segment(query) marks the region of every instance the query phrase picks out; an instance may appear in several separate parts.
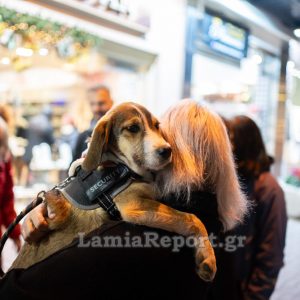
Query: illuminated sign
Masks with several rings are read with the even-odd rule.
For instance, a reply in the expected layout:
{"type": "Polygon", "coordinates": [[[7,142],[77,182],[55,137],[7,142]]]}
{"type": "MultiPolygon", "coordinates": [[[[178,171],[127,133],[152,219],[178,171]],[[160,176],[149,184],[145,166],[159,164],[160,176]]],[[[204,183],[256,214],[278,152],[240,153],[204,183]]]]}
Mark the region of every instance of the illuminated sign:
{"type": "Polygon", "coordinates": [[[207,45],[213,50],[231,57],[237,59],[241,59],[247,56],[248,38],[248,33],[247,29],[241,27],[219,17],[206,13],[204,18],[202,22],[202,41],[207,45]]]}

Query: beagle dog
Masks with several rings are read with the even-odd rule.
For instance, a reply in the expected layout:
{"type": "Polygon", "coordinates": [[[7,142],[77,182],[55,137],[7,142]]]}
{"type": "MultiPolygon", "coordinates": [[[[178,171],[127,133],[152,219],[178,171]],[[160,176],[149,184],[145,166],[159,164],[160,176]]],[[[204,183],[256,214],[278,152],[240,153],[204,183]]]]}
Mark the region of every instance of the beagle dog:
{"type": "MultiPolygon", "coordinates": [[[[131,102],[127,102],[119,105],[110,110],[106,115],[101,118],[94,129],[86,156],[82,162],[82,168],[86,171],[94,170],[102,167],[103,162],[111,161],[116,163],[121,162],[143,178],[133,182],[113,199],[124,221],[170,231],[188,237],[195,237],[195,256],[198,276],[206,281],[210,281],[214,278],[216,271],[216,261],[213,248],[210,243],[205,226],[195,215],[178,211],[167,206],[157,201],[153,186],[153,174],[171,163],[172,153],[170,146],[164,139],[161,133],[158,120],[142,106],[131,102]]],[[[47,219],[51,232],[38,244],[31,244],[25,243],[19,255],[13,264],[11,268],[25,268],[47,257],[68,244],[76,237],[79,231],[87,233],[101,226],[108,218],[107,214],[100,208],[89,211],[81,210],[75,207],[57,190],[51,190],[45,194],[46,203],[56,215],[55,220],[47,219]]]]}

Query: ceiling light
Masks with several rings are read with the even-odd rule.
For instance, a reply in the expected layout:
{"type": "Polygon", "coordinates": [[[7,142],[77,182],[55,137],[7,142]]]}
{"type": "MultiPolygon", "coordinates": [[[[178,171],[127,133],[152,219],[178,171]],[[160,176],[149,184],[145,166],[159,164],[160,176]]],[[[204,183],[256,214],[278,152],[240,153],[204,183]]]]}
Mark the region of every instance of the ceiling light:
{"type": "Polygon", "coordinates": [[[16,53],[18,56],[29,57],[33,55],[33,50],[28,48],[23,48],[21,47],[16,49],[16,53]]]}
{"type": "Polygon", "coordinates": [[[1,59],[1,63],[4,65],[9,65],[10,63],[10,58],[6,57],[4,57],[1,59]]]}
{"type": "Polygon", "coordinates": [[[256,54],[252,56],[252,58],[255,64],[259,64],[258,65],[262,63],[263,60],[261,56],[257,54],[256,54]]]}
{"type": "Polygon", "coordinates": [[[295,36],[299,38],[300,38],[300,28],[298,28],[293,31],[295,36]]]}
{"type": "Polygon", "coordinates": [[[47,56],[49,52],[50,51],[46,48],[42,48],[39,50],[39,54],[42,56],[47,56]]]}

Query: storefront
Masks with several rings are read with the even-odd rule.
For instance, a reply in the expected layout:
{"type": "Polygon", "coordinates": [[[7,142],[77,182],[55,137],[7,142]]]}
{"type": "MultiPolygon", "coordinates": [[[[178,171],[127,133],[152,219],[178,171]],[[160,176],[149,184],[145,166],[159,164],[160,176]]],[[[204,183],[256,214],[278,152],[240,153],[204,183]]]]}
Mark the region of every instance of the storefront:
{"type": "Polygon", "coordinates": [[[270,155],[275,155],[277,122],[277,110],[279,95],[281,59],[281,50],[283,43],[289,38],[273,25],[269,23],[267,17],[242,1],[233,1],[232,5],[218,1],[198,1],[198,6],[190,6],[188,12],[188,18],[186,51],[185,96],[190,96],[196,99],[204,101],[224,117],[229,117],[241,114],[245,114],[253,118],[260,127],[270,155]],[[203,3],[202,9],[199,10],[199,3],[203,3]],[[269,24],[261,24],[261,20],[269,24]],[[254,13],[255,17],[251,18],[254,13]]]}
{"type": "Polygon", "coordinates": [[[299,43],[282,27],[263,13],[244,1],[237,1],[203,0],[199,1],[190,1],[188,12],[184,93],[186,97],[192,97],[210,106],[222,116],[227,117],[243,114],[247,115],[254,119],[261,129],[268,153],[276,159],[272,172],[277,176],[284,191],[289,216],[298,218],[300,214],[299,198],[300,194],[300,135],[300,108],[299,104],[300,68],[299,64],[300,50],[299,43]]]}
{"type": "MultiPolygon", "coordinates": [[[[156,1],[81,1],[77,0],[59,1],[13,1],[0,1],[1,26],[0,31],[1,54],[0,69],[0,94],[2,101],[10,105],[14,114],[14,126],[25,126],[31,116],[40,113],[45,106],[50,107],[53,114],[51,120],[54,130],[55,138],[59,139],[68,128],[71,119],[79,131],[86,129],[91,117],[87,99],[86,90],[89,86],[100,83],[109,87],[115,103],[131,100],[145,105],[158,116],[168,107],[181,98],[184,55],[184,29],[186,4],[184,0],[167,0],[161,4],[156,1]],[[164,20],[169,20],[167,26],[164,20]]],[[[36,190],[43,188],[40,184],[52,185],[56,183],[68,167],[71,159],[69,151],[63,148],[50,151],[46,149],[40,149],[30,166],[34,176],[29,188],[36,190]]],[[[16,157],[23,157],[25,144],[20,138],[11,142],[12,149],[16,157]]],[[[25,194],[28,199],[35,194],[23,189],[22,181],[15,180],[20,187],[16,188],[17,197],[25,194]]]]}
{"type": "Polygon", "coordinates": [[[285,137],[283,145],[283,156],[281,168],[282,179],[282,183],[289,198],[290,204],[288,207],[290,215],[296,217],[300,217],[300,209],[299,205],[300,193],[300,101],[299,103],[300,95],[300,68],[299,64],[300,50],[299,42],[295,40],[291,40],[289,44],[289,60],[287,64],[287,93],[285,131],[285,137]]]}

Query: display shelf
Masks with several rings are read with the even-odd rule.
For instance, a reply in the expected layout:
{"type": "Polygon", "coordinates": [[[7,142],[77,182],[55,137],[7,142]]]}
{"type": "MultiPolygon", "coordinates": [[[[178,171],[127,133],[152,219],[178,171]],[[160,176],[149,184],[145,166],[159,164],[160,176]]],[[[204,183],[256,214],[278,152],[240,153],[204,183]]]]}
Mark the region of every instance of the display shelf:
{"type": "Polygon", "coordinates": [[[20,208],[16,210],[19,212],[34,199],[35,199],[38,193],[43,190],[47,190],[52,186],[50,186],[46,184],[34,184],[34,185],[30,187],[18,186],[14,186],[14,193],[16,201],[20,208]]]}
{"type": "Polygon", "coordinates": [[[51,121],[54,131],[54,136],[57,136],[56,137],[60,135],[61,122],[63,114],[67,111],[66,107],[68,103],[68,102],[64,103],[64,105],[53,103],[53,100],[43,101],[38,101],[33,99],[30,101],[21,102],[21,107],[22,115],[28,120],[32,117],[41,113],[44,105],[48,105],[50,106],[52,110],[52,114],[51,121]]]}

